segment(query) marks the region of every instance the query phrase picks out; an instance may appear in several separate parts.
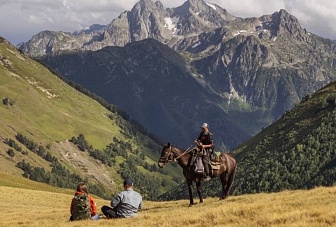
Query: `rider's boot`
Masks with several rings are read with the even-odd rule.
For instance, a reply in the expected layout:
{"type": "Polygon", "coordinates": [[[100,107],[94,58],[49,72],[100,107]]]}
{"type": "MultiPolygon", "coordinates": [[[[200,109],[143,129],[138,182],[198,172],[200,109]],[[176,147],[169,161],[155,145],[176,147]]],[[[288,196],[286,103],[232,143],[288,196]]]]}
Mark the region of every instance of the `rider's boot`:
{"type": "Polygon", "coordinates": [[[209,175],[209,168],[208,163],[204,163],[205,176],[204,181],[208,181],[212,179],[211,178],[209,175]]]}

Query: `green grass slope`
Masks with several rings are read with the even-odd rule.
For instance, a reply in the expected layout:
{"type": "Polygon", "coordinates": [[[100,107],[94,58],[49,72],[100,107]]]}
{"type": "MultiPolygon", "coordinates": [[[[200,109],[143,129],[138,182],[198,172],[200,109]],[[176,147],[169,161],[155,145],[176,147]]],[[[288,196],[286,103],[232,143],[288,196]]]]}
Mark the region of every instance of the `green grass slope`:
{"type": "MultiPolygon", "coordinates": [[[[56,157],[65,168],[85,178],[93,178],[94,182],[102,184],[106,187],[117,185],[122,182],[119,163],[109,166],[105,165],[89,156],[87,152],[81,152],[67,141],[73,137],[83,133],[87,141],[93,148],[101,151],[116,138],[123,143],[131,144],[131,148],[124,151],[131,156],[130,150],[135,149],[140,150],[145,156],[145,160],[149,163],[157,163],[159,156],[160,146],[140,132],[136,132],[137,138],[128,133],[132,129],[129,123],[116,113],[112,113],[96,101],[73,88],[52,73],[41,64],[22,54],[5,40],[0,38],[0,135],[0,172],[5,172],[15,175],[21,175],[23,171],[15,166],[23,159],[35,167],[40,167],[49,172],[52,168],[52,164],[34,152],[32,152],[16,140],[16,135],[20,133],[40,146],[48,147],[52,156],[56,157]],[[10,147],[4,143],[7,139],[12,139],[27,152],[27,155],[14,150],[14,154],[9,155],[8,151],[10,147]],[[92,170],[82,166],[86,163],[92,163],[92,170]],[[98,177],[105,175],[104,181],[98,177]],[[77,154],[78,160],[73,160],[77,154]],[[95,170],[95,175],[90,172],[95,170]]],[[[178,173],[178,169],[172,167],[165,173],[155,173],[162,180],[166,180],[167,184],[159,187],[162,192],[178,184],[171,178],[178,173]]]]}
{"type": "Polygon", "coordinates": [[[28,179],[20,176],[15,176],[15,175],[2,172],[0,172],[0,186],[12,188],[17,188],[29,190],[45,191],[59,193],[66,194],[70,194],[72,195],[74,193],[73,190],[55,187],[47,184],[34,181],[28,179]]]}
{"type": "Polygon", "coordinates": [[[0,94],[2,99],[7,98],[13,102],[13,106],[0,105],[0,109],[2,134],[6,135],[12,135],[18,131],[24,134],[32,134],[37,140],[44,139],[47,134],[51,142],[65,140],[86,131],[87,138],[94,147],[101,148],[108,144],[113,136],[122,137],[117,126],[106,116],[111,113],[99,104],[88,97],[75,90],[50,73],[50,71],[35,61],[27,57],[22,55],[11,46],[7,45],[0,45],[0,51],[1,63],[0,71],[1,75],[0,80],[1,87],[0,94]]]}

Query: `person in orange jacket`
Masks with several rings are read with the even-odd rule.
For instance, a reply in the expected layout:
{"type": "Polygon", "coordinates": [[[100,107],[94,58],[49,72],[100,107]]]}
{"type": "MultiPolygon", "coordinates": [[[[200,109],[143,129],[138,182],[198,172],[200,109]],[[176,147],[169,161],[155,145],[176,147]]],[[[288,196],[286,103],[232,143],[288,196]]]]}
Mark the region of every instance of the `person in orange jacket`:
{"type": "Polygon", "coordinates": [[[81,195],[85,195],[88,197],[90,206],[91,218],[93,220],[97,220],[99,219],[99,215],[97,212],[97,207],[93,197],[89,194],[87,186],[85,183],[80,183],[77,185],[77,189],[75,195],[75,196],[72,200],[70,208],[71,218],[70,216],[70,221],[72,221],[76,220],[73,215],[74,215],[74,211],[76,202],[76,196],[81,195]]]}

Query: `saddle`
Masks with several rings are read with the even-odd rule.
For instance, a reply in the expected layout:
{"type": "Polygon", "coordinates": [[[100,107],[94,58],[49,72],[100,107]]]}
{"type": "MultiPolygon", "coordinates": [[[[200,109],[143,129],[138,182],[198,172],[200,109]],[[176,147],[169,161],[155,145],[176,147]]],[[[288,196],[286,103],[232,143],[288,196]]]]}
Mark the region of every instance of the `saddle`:
{"type": "Polygon", "coordinates": [[[221,164],[219,159],[219,155],[217,155],[214,151],[210,156],[210,166],[212,170],[218,170],[220,168],[220,164],[221,164]]]}
{"type": "MultiPolygon", "coordinates": [[[[192,162],[192,165],[196,173],[204,173],[204,166],[201,158],[204,154],[204,151],[203,151],[197,147],[195,147],[194,150],[194,154],[192,162]]],[[[214,152],[212,152],[210,156],[209,166],[209,170],[212,172],[214,171],[212,170],[217,170],[220,168],[220,164],[219,155],[218,155],[214,152]]]]}

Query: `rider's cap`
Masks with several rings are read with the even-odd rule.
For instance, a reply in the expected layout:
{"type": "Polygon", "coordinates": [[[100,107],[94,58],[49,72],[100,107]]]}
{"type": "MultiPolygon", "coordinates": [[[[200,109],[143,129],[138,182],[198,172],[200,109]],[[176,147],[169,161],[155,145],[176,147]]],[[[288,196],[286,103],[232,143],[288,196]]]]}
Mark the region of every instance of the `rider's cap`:
{"type": "Polygon", "coordinates": [[[133,186],[132,180],[130,179],[126,179],[124,182],[124,186],[133,186]]]}
{"type": "Polygon", "coordinates": [[[202,128],[208,128],[208,124],[207,123],[203,123],[201,127],[202,128]]]}

